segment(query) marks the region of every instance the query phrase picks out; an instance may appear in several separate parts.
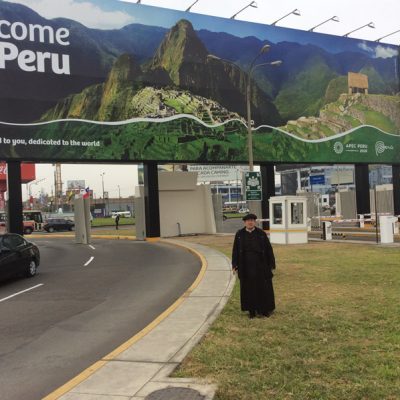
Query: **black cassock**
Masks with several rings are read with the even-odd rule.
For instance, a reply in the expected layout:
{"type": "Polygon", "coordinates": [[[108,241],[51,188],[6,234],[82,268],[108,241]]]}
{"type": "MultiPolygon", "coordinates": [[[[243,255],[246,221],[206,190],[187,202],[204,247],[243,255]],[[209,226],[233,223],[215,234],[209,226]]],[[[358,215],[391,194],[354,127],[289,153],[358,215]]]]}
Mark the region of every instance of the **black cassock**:
{"type": "Polygon", "coordinates": [[[240,280],[241,306],[242,311],[257,312],[261,314],[267,314],[271,312],[275,309],[275,302],[272,281],[273,275],[272,270],[275,269],[275,259],[272,247],[266,234],[263,230],[256,228],[250,233],[244,228],[236,232],[232,255],[232,266],[238,268],[238,275],[240,280]]]}

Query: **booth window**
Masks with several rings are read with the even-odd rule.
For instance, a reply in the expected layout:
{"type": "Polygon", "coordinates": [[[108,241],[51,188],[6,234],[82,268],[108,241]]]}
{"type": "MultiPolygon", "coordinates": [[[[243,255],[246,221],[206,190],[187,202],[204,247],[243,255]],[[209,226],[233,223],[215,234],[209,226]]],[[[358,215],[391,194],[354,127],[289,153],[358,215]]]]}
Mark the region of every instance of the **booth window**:
{"type": "Polygon", "coordinates": [[[291,203],[291,224],[303,224],[304,222],[304,218],[303,207],[304,207],[303,203],[299,202],[301,203],[291,203]]]}
{"type": "Polygon", "coordinates": [[[273,204],[273,224],[281,224],[283,223],[282,218],[282,204],[280,203],[276,204],[273,204]]]}

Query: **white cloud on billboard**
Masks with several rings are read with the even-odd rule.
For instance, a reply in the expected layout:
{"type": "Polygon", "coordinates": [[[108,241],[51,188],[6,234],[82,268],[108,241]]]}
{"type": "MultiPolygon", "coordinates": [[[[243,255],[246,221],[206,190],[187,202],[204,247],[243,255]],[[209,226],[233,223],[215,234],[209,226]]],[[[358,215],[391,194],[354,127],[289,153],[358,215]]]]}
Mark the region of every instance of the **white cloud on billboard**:
{"type": "Polygon", "coordinates": [[[379,58],[385,58],[383,59],[394,57],[398,55],[398,51],[396,49],[380,45],[376,47],[376,57],[379,58]]]}
{"type": "Polygon", "coordinates": [[[134,17],[125,12],[119,11],[109,11],[101,9],[99,6],[89,2],[78,2],[74,0],[14,0],[15,3],[19,3],[29,7],[47,19],[58,18],[65,18],[77,21],[90,28],[105,29],[113,29],[120,28],[134,22],[134,17]]]}
{"type": "Polygon", "coordinates": [[[372,54],[375,58],[384,58],[382,59],[390,58],[394,57],[398,55],[398,51],[396,49],[382,45],[381,44],[374,47],[370,46],[365,42],[362,42],[357,46],[361,49],[367,52],[372,54]]]}

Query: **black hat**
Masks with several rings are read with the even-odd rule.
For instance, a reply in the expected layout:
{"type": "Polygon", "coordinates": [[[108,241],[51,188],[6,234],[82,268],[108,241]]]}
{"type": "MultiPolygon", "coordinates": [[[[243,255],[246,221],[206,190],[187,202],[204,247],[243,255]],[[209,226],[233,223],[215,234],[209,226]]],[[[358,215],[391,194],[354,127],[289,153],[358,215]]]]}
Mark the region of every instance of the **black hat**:
{"type": "Polygon", "coordinates": [[[251,213],[248,214],[242,218],[243,221],[250,220],[257,220],[257,216],[255,214],[251,213]]]}

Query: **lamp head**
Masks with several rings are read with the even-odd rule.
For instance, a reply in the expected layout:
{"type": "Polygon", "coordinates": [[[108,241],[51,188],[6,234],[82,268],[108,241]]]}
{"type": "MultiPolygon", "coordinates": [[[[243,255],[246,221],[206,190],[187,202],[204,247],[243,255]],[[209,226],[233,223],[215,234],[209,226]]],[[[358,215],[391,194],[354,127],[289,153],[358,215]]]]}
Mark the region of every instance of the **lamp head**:
{"type": "Polygon", "coordinates": [[[254,8],[258,8],[257,2],[256,1],[252,1],[249,6],[254,8]]]}
{"type": "Polygon", "coordinates": [[[267,53],[270,49],[272,47],[268,44],[266,44],[261,48],[260,53],[262,54],[267,53]]]}
{"type": "Polygon", "coordinates": [[[370,22],[367,26],[371,28],[375,29],[375,25],[374,22],[370,22]]]}
{"type": "Polygon", "coordinates": [[[275,66],[277,67],[283,64],[283,61],[279,60],[275,61],[274,61],[270,63],[271,66],[275,66]]]}
{"type": "Polygon", "coordinates": [[[297,16],[301,16],[300,10],[296,9],[294,10],[293,10],[292,14],[296,15],[297,16]]]}
{"type": "Polygon", "coordinates": [[[221,58],[212,54],[208,54],[206,58],[209,60],[221,60],[221,58]]]}
{"type": "Polygon", "coordinates": [[[335,22],[340,22],[339,17],[335,16],[334,16],[330,19],[335,22]]]}

